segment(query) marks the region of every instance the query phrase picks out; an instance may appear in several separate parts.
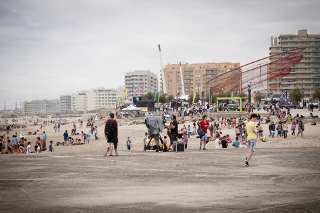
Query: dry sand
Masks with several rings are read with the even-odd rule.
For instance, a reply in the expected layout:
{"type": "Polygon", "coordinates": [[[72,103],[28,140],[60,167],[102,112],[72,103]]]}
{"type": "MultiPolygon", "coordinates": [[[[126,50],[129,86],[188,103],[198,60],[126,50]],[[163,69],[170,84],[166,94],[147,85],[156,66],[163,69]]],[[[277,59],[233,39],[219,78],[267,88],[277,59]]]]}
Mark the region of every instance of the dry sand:
{"type": "MultiPolygon", "coordinates": [[[[264,131],[264,133],[267,137],[267,142],[264,143],[259,141],[256,148],[273,148],[308,147],[320,147],[320,125],[315,126],[310,123],[305,123],[304,137],[293,137],[290,130],[291,124],[288,125],[289,129],[288,133],[289,139],[280,138],[273,138],[269,137],[268,125],[262,124],[264,131]]],[[[119,140],[118,149],[121,154],[121,150],[126,150],[126,141],[127,137],[130,137],[132,144],[132,150],[143,150],[143,141],[144,135],[147,131],[145,124],[131,125],[127,125],[130,121],[130,119],[125,120],[121,119],[117,121],[123,125],[119,125],[119,140]]],[[[54,146],[55,152],[73,152],[84,151],[105,150],[108,146],[107,142],[104,136],[104,121],[97,121],[98,129],[98,140],[94,140],[94,134],[91,136],[89,144],[68,146],[54,146]]],[[[72,126],[71,121],[77,121],[80,119],[84,120],[83,128],[79,128],[80,123],[76,123],[78,134],[82,131],[86,133],[90,133],[90,128],[86,128],[86,119],[82,118],[66,118],[69,124],[61,126],[60,132],[55,133],[52,124],[51,125],[44,127],[47,135],[47,147],[49,146],[49,142],[51,139],[54,143],[63,141],[63,134],[67,129],[70,137],[72,126]]],[[[43,129],[40,130],[40,124],[35,126],[29,123],[25,129],[15,129],[9,133],[10,138],[16,131],[19,136],[21,131],[26,135],[26,139],[32,143],[32,147],[33,149],[36,139],[36,135],[27,135],[28,132],[34,132],[38,130],[42,133],[43,129]]],[[[199,149],[199,139],[192,135],[188,143],[188,149],[199,149]]],[[[223,135],[228,134],[234,142],[236,136],[235,135],[234,129],[223,128],[222,131],[223,135]]],[[[308,116],[310,111],[299,109],[301,110],[292,110],[293,116],[297,113],[308,116]]],[[[210,141],[206,147],[209,150],[216,149],[213,141],[210,141]]],[[[316,109],[313,114],[320,116],[320,112],[316,109]]],[[[192,122],[189,121],[185,123],[186,126],[190,125],[192,128],[192,122]]],[[[278,120],[275,116],[271,116],[273,121],[277,122],[278,120]]],[[[81,138],[81,135],[74,135],[73,138],[81,138]]],[[[18,123],[24,123],[26,120],[19,120],[18,123]]],[[[163,130],[162,136],[166,135],[166,130],[163,130]]],[[[180,130],[184,126],[180,124],[178,126],[180,130]]],[[[7,134],[3,130],[0,135],[7,134]]],[[[4,121],[2,120],[1,124],[3,125],[4,121]]],[[[233,148],[231,145],[227,148],[233,148]]]]}
{"type": "MultiPolygon", "coordinates": [[[[250,167],[244,167],[244,159],[247,153],[247,149],[215,149],[213,142],[209,143],[206,151],[198,151],[199,140],[193,136],[189,142],[188,151],[181,153],[157,153],[152,151],[142,152],[144,134],[146,130],[145,125],[123,125],[119,127],[119,157],[103,157],[107,144],[103,136],[103,124],[99,128],[100,139],[95,141],[92,136],[90,144],[73,146],[54,146],[56,152],[52,153],[46,151],[39,154],[0,155],[0,188],[1,212],[158,212],[280,212],[319,212],[320,189],[319,148],[302,148],[306,147],[319,147],[319,135],[320,125],[314,126],[305,123],[305,137],[285,139],[281,138],[268,139],[266,143],[259,142],[257,151],[250,162],[250,167]],[[131,151],[127,151],[125,142],[127,135],[131,138],[133,146],[131,151]]],[[[66,130],[71,131],[72,125],[61,126],[61,133],[54,133],[53,126],[46,126],[48,140],[63,141],[62,133],[66,130]]],[[[223,129],[224,134],[230,134],[233,140],[235,136],[233,129],[223,129]]],[[[28,126],[24,133],[37,130],[41,126],[28,126]]],[[[36,135],[27,135],[28,141],[35,141],[36,135]]],[[[81,130],[90,131],[84,126],[81,130]]],[[[309,114],[306,110],[303,114],[309,114]]],[[[264,125],[265,131],[268,126],[264,125]]],[[[320,115],[318,111],[314,113],[320,115]]]]}

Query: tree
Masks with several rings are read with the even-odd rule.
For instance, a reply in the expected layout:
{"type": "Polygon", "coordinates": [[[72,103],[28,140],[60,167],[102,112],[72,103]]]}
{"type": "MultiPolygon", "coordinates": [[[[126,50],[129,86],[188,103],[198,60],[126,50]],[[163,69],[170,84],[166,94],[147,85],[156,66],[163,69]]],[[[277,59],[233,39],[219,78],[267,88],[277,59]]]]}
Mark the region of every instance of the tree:
{"type": "Polygon", "coordinates": [[[231,97],[231,92],[229,91],[225,92],[219,93],[218,92],[217,97],[231,97]]]}
{"type": "Polygon", "coordinates": [[[149,99],[153,99],[154,97],[154,93],[150,92],[146,94],[145,97],[149,99]]]}
{"type": "MultiPolygon", "coordinates": [[[[188,98],[188,101],[191,106],[193,99],[193,94],[190,94],[188,98]]],[[[194,103],[196,103],[200,100],[200,96],[199,93],[196,93],[196,95],[194,103]]]]}
{"type": "Polygon", "coordinates": [[[318,101],[318,108],[320,112],[319,102],[320,100],[320,89],[317,89],[313,94],[313,99],[317,99],[318,101]]]}
{"type": "Polygon", "coordinates": [[[169,95],[166,99],[167,103],[170,103],[174,98],[174,96],[173,95],[169,95]]]}
{"type": "MultiPolygon", "coordinates": [[[[166,96],[163,94],[161,94],[159,98],[159,102],[164,103],[166,103],[166,96]]],[[[159,94],[158,95],[159,97],[159,94]]]]}
{"type": "Polygon", "coordinates": [[[245,93],[241,92],[238,94],[238,97],[247,97],[249,96],[245,93]]]}
{"type": "Polygon", "coordinates": [[[303,94],[300,89],[296,87],[296,88],[292,90],[292,91],[289,95],[290,98],[296,103],[300,102],[302,100],[303,94]]]}
{"type": "Polygon", "coordinates": [[[265,94],[256,94],[254,98],[255,102],[260,103],[261,103],[261,100],[265,98],[265,94]]]}
{"type": "Polygon", "coordinates": [[[210,94],[208,93],[206,93],[205,101],[208,102],[209,102],[209,98],[210,94]]]}

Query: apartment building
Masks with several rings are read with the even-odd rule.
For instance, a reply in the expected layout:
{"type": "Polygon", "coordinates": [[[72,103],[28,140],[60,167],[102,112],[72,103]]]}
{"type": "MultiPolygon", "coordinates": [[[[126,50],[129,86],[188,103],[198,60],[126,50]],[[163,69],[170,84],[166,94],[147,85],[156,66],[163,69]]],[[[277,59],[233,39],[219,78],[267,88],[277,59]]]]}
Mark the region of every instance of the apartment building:
{"type": "MultiPolygon", "coordinates": [[[[304,98],[308,99],[312,97],[312,95],[316,89],[320,89],[320,34],[308,34],[306,29],[298,30],[298,34],[281,34],[276,38],[271,37],[270,55],[293,49],[300,47],[304,47],[303,59],[297,64],[291,68],[290,74],[284,77],[276,79],[270,80],[267,83],[267,88],[268,92],[278,93],[285,92],[289,93],[296,87],[302,90],[304,94],[304,98]]],[[[281,56],[276,56],[271,58],[271,60],[276,60],[281,56]]]]}
{"type": "Polygon", "coordinates": [[[128,91],[127,97],[128,96],[131,101],[134,96],[142,96],[150,92],[154,93],[157,88],[158,90],[158,79],[157,75],[153,73],[148,70],[140,70],[142,71],[137,70],[139,71],[127,72],[125,75],[125,87],[128,91]]]}
{"type": "Polygon", "coordinates": [[[71,107],[73,111],[87,112],[88,111],[95,110],[103,108],[108,109],[115,109],[116,107],[117,102],[118,98],[122,98],[122,96],[125,90],[125,86],[121,86],[115,89],[108,89],[101,87],[96,88],[89,90],[85,90],[78,92],[72,94],[72,102],[71,107]]]}
{"type": "MultiPolygon", "coordinates": [[[[182,70],[183,82],[181,81],[180,64],[167,64],[165,67],[164,72],[166,83],[167,90],[167,94],[175,96],[179,93],[182,94],[182,84],[186,95],[193,94],[195,92],[199,92],[204,91],[209,94],[210,90],[210,87],[214,87],[214,83],[207,84],[207,81],[216,76],[224,73],[235,68],[240,66],[240,63],[222,62],[224,63],[198,63],[190,64],[186,63],[181,65],[182,70]]],[[[240,89],[241,76],[239,78],[239,82],[232,85],[232,87],[236,87],[240,89]]],[[[224,88],[218,88],[224,90],[222,91],[227,91],[231,90],[231,85],[228,85],[224,88]]],[[[241,72],[241,69],[238,69],[233,72],[236,73],[241,72]]]]}
{"type": "Polygon", "coordinates": [[[67,113],[71,111],[72,96],[70,95],[60,95],[60,109],[61,113],[67,113]]]}
{"type": "Polygon", "coordinates": [[[56,99],[50,100],[45,99],[41,100],[33,100],[30,102],[24,102],[23,107],[23,109],[24,115],[28,115],[46,114],[51,114],[60,113],[60,99],[56,99]]]}

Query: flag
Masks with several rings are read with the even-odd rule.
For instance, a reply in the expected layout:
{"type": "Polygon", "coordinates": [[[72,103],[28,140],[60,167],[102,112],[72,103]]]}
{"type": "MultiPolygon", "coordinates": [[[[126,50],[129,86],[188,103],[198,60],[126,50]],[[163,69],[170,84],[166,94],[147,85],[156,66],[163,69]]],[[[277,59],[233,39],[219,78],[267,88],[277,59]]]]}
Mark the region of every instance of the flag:
{"type": "Polygon", "coordinates": [[[137,93],[137,87],[135,90],[135,97],[137,93]]]}
{"type": "Polygon", "coordinates": [[[237,92],[237,96],[239,96],[239,89],[237,92]]]}
{"type": "Polygon", "coordinates": [[[193,98],[192,105],[194,105],[195,98],[196,96],[196,92],[194,92],[193,98]]]}
{"type": "Polygon", "coordinates": [[[138,86],[138,93],[140,88],[140,83],[138,86]]]}
{"type": "Polygon", "coordinates": [[[125,96],[125,91],[123,94],[122,100],[122,104],[123,104],[125,96]]]}
{"type": "Polygon", "coordinates": [[[156,102],[159,102],[159,99],[161,95],[161,91],[159,91],[158,96],[158,101],[156,102]]]}
{"type": "Polygon", "coordinates": [[[158,106],[160,95],[161,97],[161,92],[159,90],[158,97],[157,104],[158,106]]]}
{"type": "Polygon", "coordinates": [[[156,88],[154,98],[154,103],[156,100],[157,90],[156,88]]]}
{"type": "Polygon", "coordinates": [[[210,93],[209,100],[209,104],[212,103],[212,88],[210,88],[210,93]]]}
{"type": "Polygon", "coordinates": [[[127,100],[127,95],[128,89],[126,88],[125,97],[127,100]]]}
{"type": "Polygon", "coordinates": [[[231,93],[231,97],[233,97],[233,90],[231,93]]]}

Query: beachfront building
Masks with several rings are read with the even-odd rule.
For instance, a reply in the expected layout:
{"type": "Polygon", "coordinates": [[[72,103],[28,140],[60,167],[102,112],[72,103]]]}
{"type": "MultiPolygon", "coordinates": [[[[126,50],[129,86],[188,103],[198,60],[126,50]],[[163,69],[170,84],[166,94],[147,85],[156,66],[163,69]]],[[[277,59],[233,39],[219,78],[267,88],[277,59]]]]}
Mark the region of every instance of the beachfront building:
{"type": "Polygon", "coordinates": [[[77,92],[72,94],[72,102],[71,109],[72,111],[85,112],[88,110],[87,103],[87,91],[85,90],[81,90],[83,91],[77,92]]]}
{"type": "MultiPolygon", "coordinates": [[[[181,82],[180,64],[167,64],[164,69],[165,81],[166,79],[167,94],[175,96],[179,93],[182,94],[182,88],[184,88],[185,95],[189,95],[195,92],[199,92],[204,91],[209,94],[210,90],[210,86],[214,86],[214,83],[206,84],[206,82],[215,76],[222,74],[228,71],[240,66],[240,63],[222,62],[224,63],[198,63],[190,64],[186,63],[181,65],[182,70],[183,82],[181,82]]],[[[218,88],[224,91],[231,91],[231,85],[227,85],[223,88],[218,88]]],[[[242,77],[239,77],[239,82],[232,85],[232,86],[240,89],[240,83],[242,77]]],[[[236,69],[233,73],[241,72],[241,69],[236,69]]]]}
{"type": "Polygon", "coordinates": [[[153,73],[148,70],[143,70],[139,71],[127,72],[125,75],[125,87],[128,91],[127,95],[128,99],[132,100],[133,97],[138,97],[143,96],[149,92],[154,93],[157,88],[158,90],[158,79],[157,75],[153,73]]]}
{"type": "Polygon", "coordinates": [[[48,114],[52,114],[59,113],[60,111],[60,99],[56,99],[50,100],[44,99],[42,100],[33,100],[30,102],[24,102],[23,107],[23,111],[24,115],[31,115],[48,114]]]}
{"type": "Polygon", "coordinates": [[[94,89],[77,92],[72,94],[72,105],[71,109],[74,111],[85,112],[101,109],[103,108],[108,109],[115,109],[116,107],[117,102],[118,98],[122,98],[125,88],[124,86],[121,86],[115,89],[106,89],[102,87],[94,88],[94,89]]]}
{"type": "MultiPolygon", "coordinates": [[[[284,77],[271,80],[267,81],[267,88],[268,92],[278,93],[285,92],[289,93],[296,87],[302,90],[304,94],[304,98],[308,99],[312,97],[312,95],[316,89],[320,89],[320,34],[308,34],[306,29],[298,30],[298,34],[281,34],[276,38],[271,37],[271,41],[270,54],[274,54],[293,49],[300,47],[305,47],[302,60],[292,68],[290,74],[284,77]]],[[[271,58],[271,60],[276,60],[281,56],[276,56],[271,58]]]]}
{"type": "Polygon", "coordinates": [[[60,112],[63,113],[69,113],[71,110],[72,96],[70,95],[60,95],[60,112]]]}
{"type": "Polygon", "coordinates": [[[23,104],[23,114],[26,115],[33,115],[34,113],[34,102],[30,101],[32,102],[27,102],[26,100],[23,104]]]}

